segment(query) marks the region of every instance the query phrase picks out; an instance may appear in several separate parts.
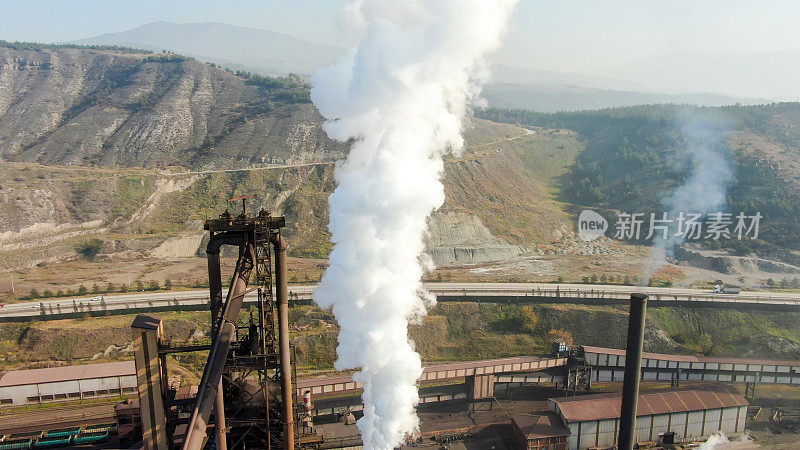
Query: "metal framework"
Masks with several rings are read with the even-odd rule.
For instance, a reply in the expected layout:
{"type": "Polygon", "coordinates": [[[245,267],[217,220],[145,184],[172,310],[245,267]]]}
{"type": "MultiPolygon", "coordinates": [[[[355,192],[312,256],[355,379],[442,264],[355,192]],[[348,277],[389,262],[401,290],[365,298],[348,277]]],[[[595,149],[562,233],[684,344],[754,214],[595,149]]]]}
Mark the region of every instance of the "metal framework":
{"type": "MultiPolygon", "coordinates": [[[[207,249],[209,280],[212,340],[208,360],[182,443],[182,448],[194,450],[204,447],[213,411],[216,448],[221,450],[250,448],[275,449],[293,449],[308,446],[319,441],[311,430],[298,428],[298,413],[294,405],[294,356],[289,344],[288,315],[288,292],[286,276],[286,246],[280,232],[285,225],[284,217],[273,217],[263,209],[254,216],[248,216],[246,201],[253,196],[240,196],[229,201],[242,201],[242,213],[236,217],[227,209],[219,218],[206,220],[205,228],[211,234],[207,249]],[[224,302],[220,261],[221,246],[238,246],[239,255],[228,292],[224,302]],[[242,326],[239,320],[244,295],[257,289],[257,306],[250,309],[249,324],[242,326]],[[256,287],[246,288],[252,279],[256,287]]],[[[164,353],[178,351],[174,349],[164,349],[164,353]]]]}

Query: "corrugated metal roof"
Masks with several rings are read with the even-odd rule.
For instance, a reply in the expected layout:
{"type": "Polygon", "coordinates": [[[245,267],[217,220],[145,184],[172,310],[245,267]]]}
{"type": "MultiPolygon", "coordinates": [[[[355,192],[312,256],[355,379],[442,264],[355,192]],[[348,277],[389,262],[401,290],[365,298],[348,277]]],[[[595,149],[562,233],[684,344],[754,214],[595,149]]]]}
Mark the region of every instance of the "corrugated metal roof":
{"type": "Polygon", "coordinates": [[[544,412],[531,415],[517,415],[512,418],[513,422],[527,439],[537,439],[570,435],[570,430],[564,426],[563,422],[557,414],[550,412],[544,412]]]}
{"type": "MultiPolygon", "coordinates": [[[[676,412],[694,411],[727,407],[747,406],[749,404],[745,398],[735,390],[721,386],[701,389],[686,389],[640,394],[637,410],[637,416],[643,416],[676,412]]],[[[596,394],[590,395],[549,399],[557,404],[565,420],[569,423],[617,418],[621,416],[621,394],[596,394]]]]}
{"type": "MultiPolygon", "coordinates": [[[[531,363],[550,360],[557,361],[559,358],[549,358],[545,359],[533,356],[521,356],[519,357],[513,357],[452,363],[438,364],[424,366],[423,373],[428,373],[446,371],[453,371],[471,369],[483,367],[514,364],[531,363]]],[[[350,375],[336,375],[325,377],[307,378],[298,380],[296,384],[298,388],[304,388],[326,384],[332,384],[345,383],[353,381],[350,375]]]]}
{"type": "MultiPolygon", "coordinates": [[[[800,361],[794,360],[775,360],[753,359],[718,357],[701,357],[685,355],[677,355],[653,353],[643,352],[642,357],[648,359],[653,359],[683,362],[727,363],[738,364],[778,365],[791,366],[800,366],[800,361]]],[[[622,356],[626,355],[626,350],[599,347],[589,346],[582,346],[584,351],[592,353],[607,354],[622,356]]]]}
{"type": "Polygon", "coordinates": [[[122,362],[115,362],[73,366],[68,366],[38,369],[11,371],[7,373],[0,378],[0,387],[16,386],[34,384],[76,380],[135,375],[135,365],[134,361],[124,361],[122,362]]]}

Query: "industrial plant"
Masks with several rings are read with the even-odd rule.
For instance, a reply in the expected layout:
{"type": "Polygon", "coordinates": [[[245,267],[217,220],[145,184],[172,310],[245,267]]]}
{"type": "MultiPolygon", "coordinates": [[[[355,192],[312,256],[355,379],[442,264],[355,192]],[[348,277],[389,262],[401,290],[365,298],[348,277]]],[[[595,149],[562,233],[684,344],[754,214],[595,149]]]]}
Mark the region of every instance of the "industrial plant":
{"type": "Polygon", "coordinates": [[[186,1],[28,0],[3,4],[0,28],[0,449],[266,450],[685,450],[800,449],[800,176],[799,2],[636,2],[559,2],[495,0],[186,1]]]}
{"type": "MultiPolygon", "coordinates": [[[[289,329],[289,291],[287,281],[286,239],[280,234],[286,220],[263,209],[251,215],[247,208],[248,195],[230,200],[243,202],[238,215],[228,210],[204,223],[208,234],[207,253],[211,344],[178,343],[164,337],[164,323],[156,313],[141,313],[130,323],[135,360],[8,372],[0,380],[0,398],[4,407],[51,404],[120,396],[128,398],[115,406],[112,414],[87,417],[83,407],[59,409],[24,422],[2,426],[1,449],[104,445],[158,449],[248,448],[289,449],[358,448],[361,444],[360,432],[354,424],[364,411],[359,395],[365,385],[347,375],[298,377],[289,329]],[[208,355],[200,385],[178,388],[168,385],[168,354],[199,352],[208,355]],[[227,245],[238,252],[233,274],[222,274],[219,257],[227,245]],[[258,293],[248,313],[241,305],[248,292],[258,293]],[[231,281],[226,290],[222,284],[229,276],[231,281]]],[[[553,342],[551,355],[427,365],[417,383],[419,391],[420,433],[407,437],[405,445],[415,447],[447,446],[449,442],[473,442],[473,448],[546,449],[581,449],[646,447],[675,448],[722,433],[732,437],[743,434],[754,411],[749,406],[760,384],[800,385],[800,361],[783,361],[685,356],[642,352],[647,295],[632,295],[627,350],[553,342]],[[668,387],[639,392],[639,382],[668,387]],[[623,381],[621,394],[607,387],[623,381]],[[746,393],[738,392],[731,383],[745,384],[746,393]]],[[[566,295],[539,291],[544,298],[566,295]]]]}

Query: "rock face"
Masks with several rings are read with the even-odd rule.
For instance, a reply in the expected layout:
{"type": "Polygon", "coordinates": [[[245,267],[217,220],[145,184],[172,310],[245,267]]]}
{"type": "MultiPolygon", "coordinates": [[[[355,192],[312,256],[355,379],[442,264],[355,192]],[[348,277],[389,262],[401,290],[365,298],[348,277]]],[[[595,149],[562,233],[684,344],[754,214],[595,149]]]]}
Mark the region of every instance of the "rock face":
{"type": "Polygon", "coordinates": [[[337,159],[346,147],[328,140],[320,126],[321,119],[315,109],[302,95],[298,97],[281,85],[255,84],[223,70],[185,58],[76,48],[23,50],[0,47],[0,159],[7,161],[34,161],[47,164],[163,167],[176,165],[196,169],[242,167],[269,163],[290,164],[337,159]]]}
{"type": "Polygon", "coordinates": [[[463,212],[436,212],[429,222],[429,235],[426,240],[426,251],[438,267],[477,264],[508,260],[525,253],[522,247],[509,244],[502,239],[494,235],[483,225],[478,217],[463,212]]]}
{"type": "Polygon", "coordinates": [[[800,268],[794,266],[789,264],[767,260],[755,257],[732,256],[722,252],[716,251],[705,250],[692,245],[685,245],[675,250],[675,258],[680,261],[684,261],[692,266],[715,271],[720,273],[734,275],[758,272],[790,274],[800,273],[800,268]]]}
{"type": "Polygon", "coordinates": [[[200,244],[205,239],[205,234],[193,234],[170,238],[151,251],[152,256],[159,258],[168,259],[195,257],[201,249],[200,244]]]}

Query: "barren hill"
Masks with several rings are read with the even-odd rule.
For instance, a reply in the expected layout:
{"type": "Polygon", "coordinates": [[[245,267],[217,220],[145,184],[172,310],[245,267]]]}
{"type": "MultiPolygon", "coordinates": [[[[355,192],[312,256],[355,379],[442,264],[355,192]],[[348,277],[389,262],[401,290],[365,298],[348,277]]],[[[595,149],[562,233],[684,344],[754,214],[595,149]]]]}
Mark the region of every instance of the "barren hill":
{"type": "Polygon", "coordinates": [[[46,48],[16,49],[0,46],[0,158],[6,161],[26,161],[60,165],[160,167],[179,166],[190,168],[234,168],[266,163],[297,163],[334,160],[345,148],[328,141],[318,126],[319,116],[308,100],[307,89],[299,79],[243,78],[203,63],[172,54],[152,54],[71,48],[46,48]]]}

